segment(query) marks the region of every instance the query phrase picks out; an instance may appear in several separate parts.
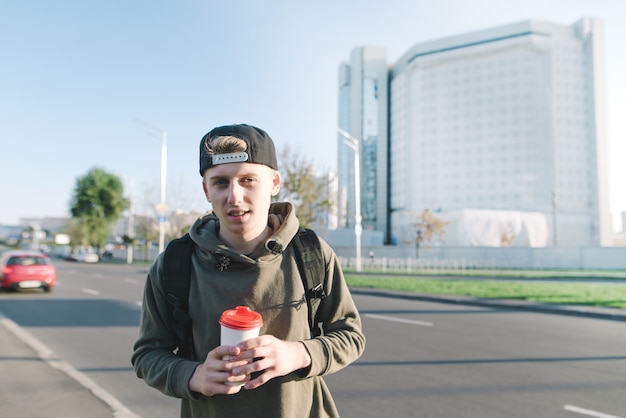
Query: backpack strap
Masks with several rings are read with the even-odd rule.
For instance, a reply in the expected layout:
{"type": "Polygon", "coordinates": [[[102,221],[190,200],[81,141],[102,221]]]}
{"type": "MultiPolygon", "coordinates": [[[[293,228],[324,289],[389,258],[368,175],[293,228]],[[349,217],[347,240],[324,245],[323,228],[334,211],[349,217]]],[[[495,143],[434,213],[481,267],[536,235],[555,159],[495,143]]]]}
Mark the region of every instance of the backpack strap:
{"type": "MultiPolygon", "coordinates": [[[[167,299],[169,320],[171,328],[175,334],[178,346],[177,355],[187,358],[195,357],[191,318],[188,313],[188,305],[191,274],[191,257],[195,248],[195,244],[188,234],[187,234],[170,242],[165,250],[163,262],[164,274],[164,289],[167,299]]],[[[312,229],[299,228],[298,232],[292,241],[294,245],[296,261],[305,290],[305,295],[309,317],[309,325],[312,337],[318,336],[322,333],[316,317],[318,309],[326,296],[324,288],[325,268],[319,237],[312,229]]]]}
{"type": "Polygon", "coordinates": [[[326,296],[324,288],[324,280],[326,276],[324,262],[319,238],[313,230],[300,227],[293,240],[297,265],[305,288],[305,294],[309,316],[309,326],[312,337],[321,335],[322,331],[317,320],[317,311],[326,296]]]}
{"type": "Polygon", "coordinates": [[[188,307],[189,294],[191,275],[191,257],[195,248],[195,244],[188,234],[187,234],[170,242],[165,250],[163,262],[164,274],[164,289],[167,298],[169,319],[173,332],[175,333],[178,344],[177,354],[182,357],[190,358],[194,357],[192,330],[188,307]]]}

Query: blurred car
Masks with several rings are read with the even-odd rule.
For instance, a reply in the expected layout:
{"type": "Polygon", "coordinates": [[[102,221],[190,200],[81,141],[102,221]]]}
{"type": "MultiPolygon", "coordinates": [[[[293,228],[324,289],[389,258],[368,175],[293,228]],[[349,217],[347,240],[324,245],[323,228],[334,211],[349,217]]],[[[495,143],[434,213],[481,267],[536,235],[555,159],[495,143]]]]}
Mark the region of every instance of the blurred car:
{"type": "Polygon", "coordinates": [[[87,248],[79,247],[70,253],[66,258],[67,260],[72,261],[82,262],[89,263],[95,263],[99,262],[99,257],[97,253],[91,248],[87,248]]]}
{"type": "Polygon", "coordinates": [[[42,252],[29,250],[12,250],[4,252],[0,257],[0,289],[5,290],[11,290],[41,288],[47,292],[51,291],[53,287],[56,283],[57,277],[56,269],[49,256],[42,252]]]}

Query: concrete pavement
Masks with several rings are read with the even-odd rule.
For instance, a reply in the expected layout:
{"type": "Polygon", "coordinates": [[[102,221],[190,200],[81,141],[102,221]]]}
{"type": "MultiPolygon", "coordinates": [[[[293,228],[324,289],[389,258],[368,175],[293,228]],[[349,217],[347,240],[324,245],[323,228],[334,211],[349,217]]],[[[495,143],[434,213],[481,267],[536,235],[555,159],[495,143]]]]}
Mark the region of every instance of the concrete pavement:
{"type": "Polygon", "coordinates": [[[57,358],[50,350],[12,321],[0,314],[0,418],[86,418],[137,418],[127,408],[83,374],[61,359],[57,358]]]}
{"type": "MultiPolygon", "coordinates": [[[[28,418],[32,417],[63,418],[111,418],[138,418],[124,405],[86,376],[61,359],[23,329],[0,313],[0,418],[28,418]]],[[[416,294],[376,289],[352,288],[353,294],[365,294],[476,306],[506,308],[556,314],[626,321],[626,310],[588,307],[542,304],[513,300],[496,300],[465,297],[416,294]]]]}

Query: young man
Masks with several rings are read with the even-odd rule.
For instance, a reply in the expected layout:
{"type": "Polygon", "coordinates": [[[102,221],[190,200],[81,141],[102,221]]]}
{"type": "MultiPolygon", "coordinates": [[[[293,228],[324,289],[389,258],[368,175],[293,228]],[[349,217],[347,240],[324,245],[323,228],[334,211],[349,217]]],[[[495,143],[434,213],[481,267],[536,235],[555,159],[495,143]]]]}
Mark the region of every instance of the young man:
{"type": "Polygon", "coordinates": [[[292,241],[300,226],[291,203],[271,203],[271,198],[278,193],[281,181],[273,141],[265,131],[248,125],[229,125],[215,128],[203,137],[200,146],[200,171],[204,192],[213,209],[195,222],[189,233],[196,247],[191,258],[192,268],[188,310],[193,322],[193,358],[182,358],[174,354],[178,344],[168,317],[168,302],[163,286],[163,255],[151,267],[146,283],[139,336],[134,348],[132,362],[138,376],[167,395],[182,398],[181,417],[339,417],[337,409],[321,376],[338,371],[357,359],[363,351],[365,344],[359,315],[345,282],[337,257],[327,243],[321,241],[325,277],[322,281],[326,295],[317,312],[323,334],[312,338],[304,284],[299,272],[292,241]],[[244,305],[263,315],[263,324],[259,336],[232,346],[220,346],[220,316],[223,311],[244,305]]]}

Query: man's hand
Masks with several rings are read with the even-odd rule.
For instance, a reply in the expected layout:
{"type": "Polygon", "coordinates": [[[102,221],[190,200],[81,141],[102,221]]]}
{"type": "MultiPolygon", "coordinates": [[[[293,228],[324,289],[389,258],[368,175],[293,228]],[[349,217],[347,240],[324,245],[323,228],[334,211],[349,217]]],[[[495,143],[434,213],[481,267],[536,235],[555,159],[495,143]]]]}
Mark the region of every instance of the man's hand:
{"type": "Polygon", "coordinates": [[[288,342],[280,340],[271,335],[265,335],[254,338],[242,342],[236,347],[242,351],[237,355],[231,356],[230,360],[235,361],[242,361],[243,363],[232,368],[232,376],[248,376],[255,372],[263,372],[258,377],[245,383],[245,389],[253,389],[258,387],[276,377],[283,376],[300,369],[308,367],[311,363],[311,358],[305,346],[300,342],[288,342]]]}
{"type": "Polygon", "coordinates": [[[200,393],[206,396],[211,396],[217,394],[233,394],[239,392],[242,386],[238,385],[234,387],[232,384],[242,383],[250,380],[250,375],[244,372],[233,373],[233,369],[242,367],[248,364],[250,360],[238,358],[243,352],[239,347],[233,346],[218,346],[207,354],[205,361],[196,368],[189,382],[189,387],[192,391],[200,393]]]}

